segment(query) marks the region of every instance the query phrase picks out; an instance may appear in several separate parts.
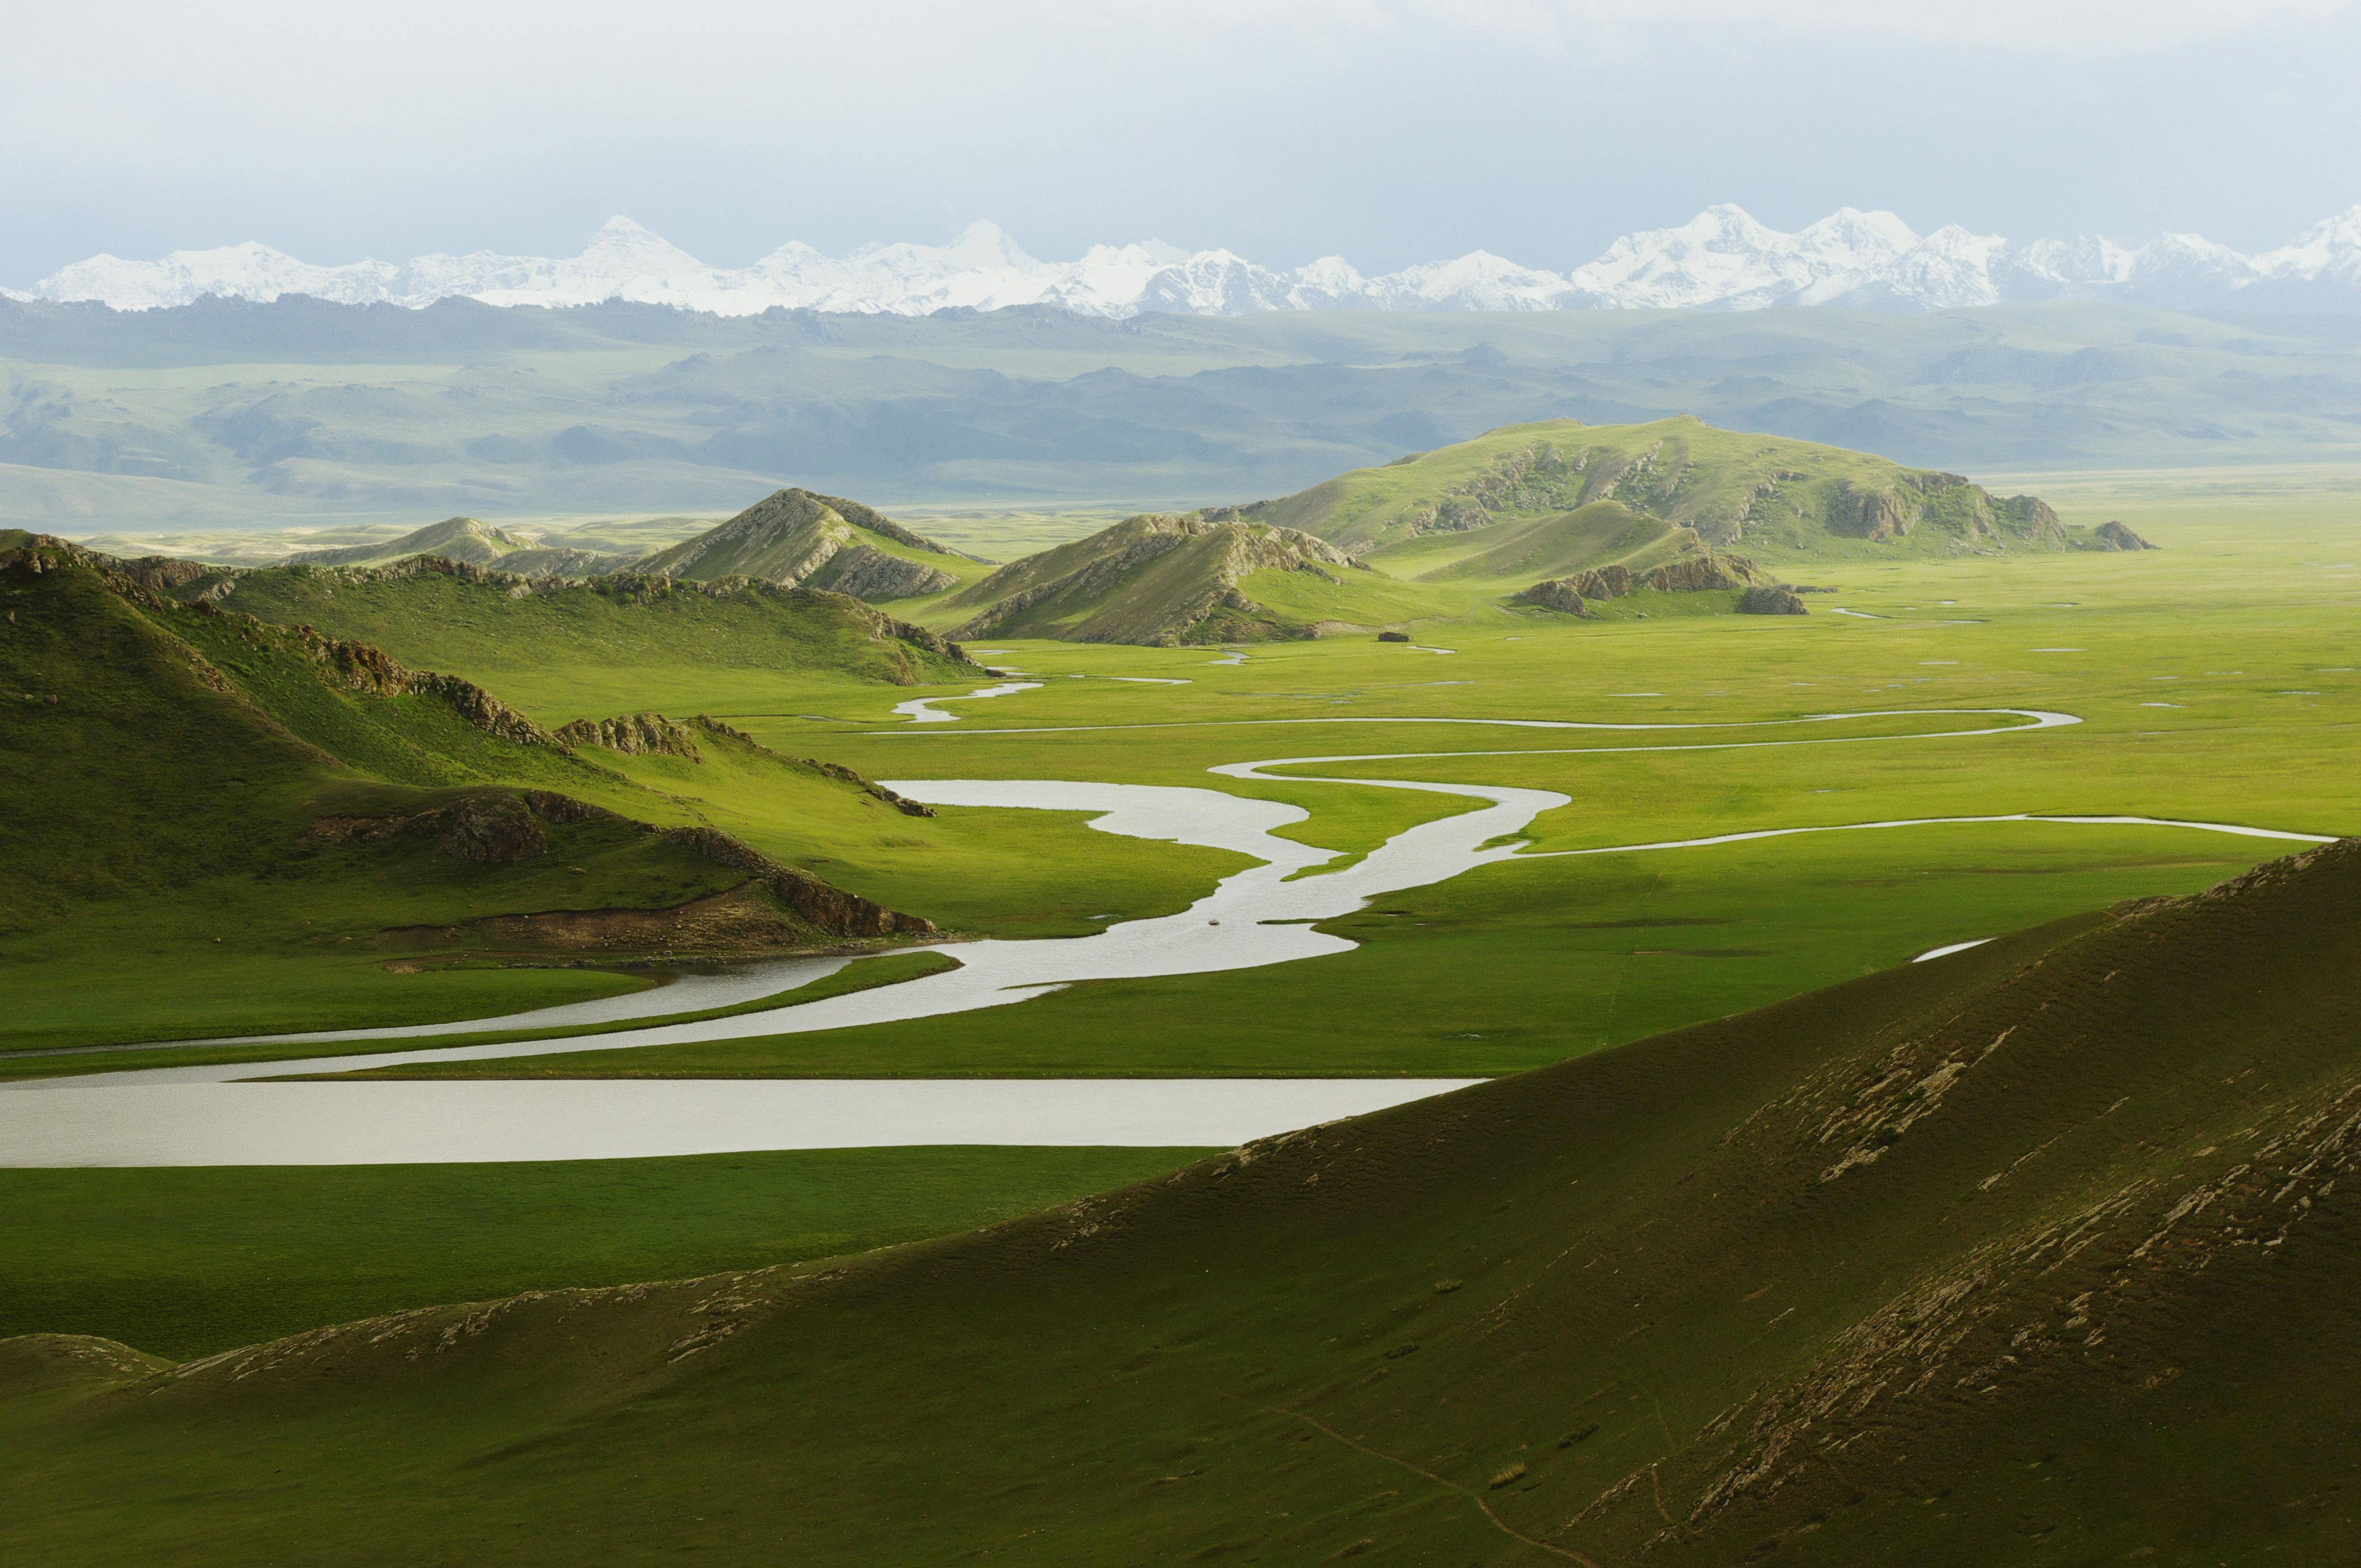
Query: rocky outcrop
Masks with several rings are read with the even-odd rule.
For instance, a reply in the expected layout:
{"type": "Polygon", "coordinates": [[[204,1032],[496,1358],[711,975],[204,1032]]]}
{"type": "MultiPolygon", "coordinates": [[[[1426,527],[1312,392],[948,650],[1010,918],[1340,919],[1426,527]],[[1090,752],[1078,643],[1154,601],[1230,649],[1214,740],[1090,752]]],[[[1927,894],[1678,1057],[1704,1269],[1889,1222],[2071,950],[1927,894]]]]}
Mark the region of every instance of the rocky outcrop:
{"type": "Polygon", "coordinates": [[[1748,559],[1708,550],[1677,558],[1640,574],[1635,587],[1660,592],[1694,592],[1736,589],[1773,581],[1748,559]]]}
{"type": "Polygon", "coordinates": [[[625,755],[667,755],[693,762],[703,761],[689,729],[652,711],[601,720],[577,719],[554,731],[556,741],[569,747],[596,746],[625,755]]]}
{"type": "Polygon", "coordinates": [[[2090,548],[2109,552],[2146,551],[2158,548],[2119,521],[2110,520],[2093,530],[2090,548]]]}
{"type": "Polygon", "coordinates": [[[958,586],[961,579],[951,572],[892,555],[867,545],[857,544],[834,554],[823,566],[805,579],[808,586],[845,594],[864,600],[896,599],[942,592],[958,586]]]}
{"type": "Polygon", "coordinates": [[[1740,613],[1761,615],[1801,615],[1809,613],[1795,589],[1782,586],[1765,585],[1747,587],[1741,594],[1736,608],[1740,613]]]}
{"type": "MultiPolygon", "coordinates": [[[[1580,587],[1581,578],[1551,579],[1532,585],[1515,596],[1514,602],[1529,604],[1580,618],[1592,618],[1580,587]]],[[[1613,597],[1602,591],[1589,597],[1600,598],[1613,597]]],[[[1585,573],[1582,576],[1596,576],[1585,573]]]]}
{"type": "Polygon", "coordinates": [[[497,571],[521,576],[572,578],[598,576],[629,565],[631,557],[574,548],[537,547],[502,554],[489,564],[497,571]]]}
{"type": "Polygon", "coordinates": [[[906,797],[844,765],[807,758],[796,760],[803,765],[821,774],[851,784],[871,796],[892,806],[903,815],[917,817],[931,817],[937,815],[931,806],[906,797]]]}
{"type": "Polygon", "coordinates": [[[247,617],[254,626],[283,639],[285,646],[307,654],[349,688],[386,696],[422,695],[439,698],[469,724],[501,739],[523,745],[554,746],[557,743],[549,732],[478,685],[454,675],[411,670],[373,645],[324,636],[309,626],[280,630],[247,617]]]}
{"type": "Polygon", "coordinates": [[[315,820],[305,836],[316,841],[338,844],[371,843],[399,835],[430,839],[436,854],[479,864],[512,864],[535,858],[549,850],[549,840],[543,822],[576,823],[614,815],[550,792],[489,792],[469,795],[444,806],[407,816],[368,817],[324,817],[315,820]]]}
{"type": "Polygon", "coordinates": [[[1906,537],[1922,525],[1938,527],[1961,544],[1993,546],[2011,539],[2051,548],[2065,543],[2067,532],[2053,509],[2035,496],[1995,497],[1962,476],[1932,471],[1901,474],[1891,489],[1862,487],[1849,479],[1839,482],[1828,495],[1824,521],[1828,533],[1875,542],[1906,537]]]}
{"type": "Polygon", "coordinates": [[[1639,590],[1671,593],[1743,590],[1774,590],[1792,598],[1794,594],[1748,558],[1706,548],[1637,573],[1620,565],[1609,565],[1533,585],[1516,595],[1512,600],[1581,617],[1591,615],[1585,602],[1619,598],[1639,590]]]}

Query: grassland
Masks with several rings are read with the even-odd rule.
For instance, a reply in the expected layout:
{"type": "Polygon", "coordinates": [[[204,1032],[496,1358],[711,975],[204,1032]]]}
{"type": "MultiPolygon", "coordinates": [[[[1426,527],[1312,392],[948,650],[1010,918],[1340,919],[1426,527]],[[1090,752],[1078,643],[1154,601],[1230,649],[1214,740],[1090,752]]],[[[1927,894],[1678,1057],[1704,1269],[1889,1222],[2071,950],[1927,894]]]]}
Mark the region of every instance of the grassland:
{"type": "MultiPolygon", "coordinates": [[[[1351,854],[1449,803],[1378,788],[1234,781],[1202,770],[1244,757],[1476,751],[1477,755],[1314,764],[1301,771],[1524,784],[1565,791],[1575,804],[1536,819],[1530,857],[1400,896],[1332,927],[1365,943],[1356,953],[1263,971],[1095,984],[990,1014],[771,1041],[449,1069],[471,1072],[1490,1072],[1513,1070],[1899,963],[1918,952],[2138,896],[2198,889],[2284,846],[2189,829],[2001,823],[1819,834],[1700,849],[1552,858],[1540,854],[1752,830],[1956,816],[2132,814],[2332,834],[2361,828],[2350,758],[2361,707],[2361,529],[2346,502],[2152,513],[2108,497],[2083,521],[2118,513],[2167,544],[2157,553],[1851,566],[1832,602],[1875,616],[1568,622],[1485,610],[1421,624],[1420,638],[1454,654],[1358,640],[1268,645],[1227,666],[1208,652],[1014,644],[999,656],[1047,677],[1043,689],[977,705],[959,726],[836,730],[829,749],[878,776],[1111,778],[1274,795],[1313,813],[1294,835],[1351,854]],[[1732,723],[1836,710],[2061,708],[2084,719],[2068,729],[1946,740],[1858,740],[1980,725],[1938,714],[1794,729],[1564,732],[1332,721],[1332,718],[1545,717],[1647,724],[1732,723]],[[1126,675],[1187,680],[1186,686],[1126,685],[1126,675]],[[1626,751],[1720,742],[1734,750],[1626,751]]],[[[822,742],[792,717],[736,716],[785,748],[822,742]]]]}
{"type": "Polygon", "coordinates": [[[184,1360],[364,1316],[537,1289],[616,1285],[854,1253],[987,1224],[1160,1173],[1191,1157],[1186,1150],[937,1148],[767,1153],[622,1161],[437,1166],[0,1172],[0,1339],[32,1332],[93,1333],[184,1360]]]}
{"type": "Polygon", "coordinates": [[[1213,1560],[1721,1564],[1771,1556],[1811,1563],[2248,1564],[2345,1561],[2361,1533],[2351,1501],[2355,1234],[2353,909],[2361,861],[2350,844],[2213,896],[2119,919],[2098,914],[1458,1094],[1250,1146],[1136,1186],[972,1234],[749,1275],[449,1309],[336,1329],[180,1371],[93,1341],[16,1340],[0,1348],[0,1437],[25,1458],[0,1475],[0,1549],[42,1563],[247,1561],[291,1543],[336,1563],[753,1561],[829,1565],[1003,1556],[1040,1563],[1213,1560]]]}
{"type": "MultiPolygon", "coordinates": [[[[872,777],[1077,778],[1189,785],[1286,799],[1312,814],[1290,834],[1350,856],[1454,806],[1448,797],[1332,784],[1228,780],[1203,770],[1246,757],[1480,752],[1313,766],[1305,772],[1512,784],[1563,790],[1575,803],[1533,823],[1532,851],[1584,850],[1730,832],[1944,816],[2136,814],[2336,834],[2361,827],[2349,759],[2361,702],[2361,518],[2340,494],[2274,490],[2191,505],[2169,490],[2061,491],[2070,523],[2122,518],[2165,547],[2147,554],[1846,563],[1807,618],[1630,616],[1587,622],[1486,603],[1482,579],[1403,587],[1462,595],[1459,609],[1415,621],[1420,648],[1348,638],[1258,646],[1235,665],[1213,651],[994,642],[989,661],[1033,672],[1042,689],[965,706],[957,724],[909,726],[887,711],[897,700],[965,686],[862,687],[784,669],[747,671],[642,654],[628,706],[715,713],[781,753],[850,763],[872,777]],[[2084,723],[2025,736],[1821,741],[1982,725],[1934,715],[1795,729],[1556,732],[1334,719],[1545,718],[1644,724],[1750,724],[1828,711],[1993,707],[2062,708],[2084,723]],[[1628,751],[1717,741],[1741,749],[1628,751]]],[[[1369,939],[1362,952],[1272,971],[1090,986],[994,1014],[653,1058],[604,1052],[583,1071],[1503,1071],[1787,995],[1942,945],[2147,894],[2189,891],[2277,850],[2271,843],[2174,829],[2009,824],[1825,835],[1697,850],[1515,861],[1391,901],[1403,916],[1360,915],[1338,928],[1369,939]]],[[[934,819],[823,811],[780,759],[715,745],[704,759],[603,758],[641,790],[867,895],[960,928],[1017,936],[1082,933],[1115,916],[1179,909],[1237,859],[1086,831],[1060,814],[947,808],[934,819]]],[[[565,674],[537,674],[481,632],[429,628],[421,646],[552,723],[588,708],[565,674]]],[[[457,974],[371,981],[445,996],[430,1015],[464,1017],[477,981],[457,974]]],[[[242,981],[195,967],[187,994],[192,1021],[242,981]]]]}
{"type": "MultiPolygon", "coordinates": [[[[129,1398],[93,1394],[149,1365],[101,1348],[0,1345],[0,1437],[38,1457],[1,1479],[0,1544],[33,1561],[246,1561],[267,1536],[359,1563],[456,1553],[511,1561],[706,1555],[853,1563],[991,1552],[1041,1562],[1128,1561],[1145,1539],[1180,1556],[1475,1562],[1746,1559],[1927,1563],[2334,1561],[2350,1542],[2347,1362],[2289,1350],[2349,1341],[2347,1179],[2291,1231],[2233,1164],[2270,1165],[2349,1099],[2351,874],[2220,926],[2116,925],[2108,905],[2203,888],[2290,846],[2178,828],[2009,821],[1835,831],[1691,849],[1560,854],[1728,832],[1956,816],[2144,814],[2329,834],[2361,831],[2361,508],[2339,492],[2189,499],[2126,485],[2059,489],[2070,522],[2121,518],[2165,548],[2143,554],[1844,563],[1808,618],[1626,616],[1586,623],[1499,608],[1477,576],[1418,584],[1417,646],[1345,638],[1217,652],[1007,642],[990,654],[1044,684],[914,727],[890,707],[967,683],[887,688],[649,656],[631,707],[713,712],[771,747],[597,760],[626,789],[902,906],[1014,934],[1067,932],[1188,899],[1237,859],[1091,832],[1062,814],[946,809],[938,818],[832,816],[797,790],[810,755],[884,777],[1067,778],[1179,784],[1290,800],[1312,815],[1290,833],[1351,857],[1456,802],[1367,785],[1207,774],[1244,757],[1327,758],[1296,773],[1527,784],[1573,797],[1532,824],[1529,853],[1334,921],[1353,952],[1262,970],[1105,983],[924,1025],[436,1068],[434,1075],[1533,1073],[1170,1176],[1185,1151],[928,1151],[419,1170],[0,1172],[0,1328],[102,1333],[174,1359],[361,1313],[520,1290],[794,1263],[750,1280],[558,1298],[334,1334],[129,1398]],[[1834,1389],[1886,1402],[1779,1488],[1739,1485],[1791,1410],[1834,1389]],[[1974,1056],[1965,1087],[1927,1119],[1898,1103],[1824,1139],[1901,1052],[1916,1082],[1974,1056]],[[818,1264],[1153,1176],[1125,1193],[971,1236],[818,1264]],[[2210,1192],[2232,1228],[2136,1253],[2182,1195],[2210,1192]],[[2071,711],[2068,729],[1931,739],[1983,722],[1913,709],[2071,711]],[[1576,731],[1345,720],[1507,718],[1733,728],[1576,731]],[[2032,1266],[2078,1215],[2107,1239],[2056,1276],[2032,1266]],[[1775,721],[1855,709],[1885,716],[1796,729],[1775,721]],[[1918,951],[2026,932],[1924,967],[1918,951]],[[1827,1179],[1855,1132],[1867,1160],[1827,1179]]],[[[186,1018],[351,1012],[224,947],[218,968],[175,969],[186,1018]]],[[[514,665],[512,702],[546,722],[581,714],[564,682],[514,665]]],[[[467,1002],[470,973],[393,976],[434,985],[433,1016],[467,1002]]],[[[566,1000],[597,977],[510,970],[566,1000]]]]}

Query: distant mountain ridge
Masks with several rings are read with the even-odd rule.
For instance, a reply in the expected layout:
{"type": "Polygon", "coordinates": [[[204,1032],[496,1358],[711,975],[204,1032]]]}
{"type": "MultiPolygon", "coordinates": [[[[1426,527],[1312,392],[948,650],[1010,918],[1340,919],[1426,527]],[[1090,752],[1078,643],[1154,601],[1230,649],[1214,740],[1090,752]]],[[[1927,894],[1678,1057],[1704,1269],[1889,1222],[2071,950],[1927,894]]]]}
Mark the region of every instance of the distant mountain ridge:
{"type": "Polygon", "coordinates": [[[1338,255],[1274,269],[1220,248],[1190,252],[1159,242],[1093,246],[1073,262],[1041,262],[990,222],[972,223],[948,245],[871,244],[837,258],[794,241],[741,269],[712,267],[624,216],[609,219],[577,257],[556,259],[480,252],[319,267],[255,242],[138,261],[102,254],[63,268],[12,299],[100,302],[119,310],[151,310],[217,296],[268,302],[287,295],[418,308],[456,297],[498,305],[573,306],[620,300],[739,316],[781,308],[839,313],[927,314],[940,310],[1049,305],[1107,319],[1154,312],[1224,316],[1275,311],[1543,311],[1592,309],[1755,309],[1785,305],[1921,311],[2080,297],[2184,308],[2361,311],[2361,204],[2323,220],[2279,248],[2249,255],[2191,234],[2167,234],[2136,245],[2095,236],[2021,243],[1949,225],[1922,236],[1892,212],[1843,209],[1793,234],[1768,228],[1735,204],[1719,204],[1676,226],[1626,235],[1596,259],[1564,274],[1521,265],[1484,250],[1367,278],[1338,255]]]}

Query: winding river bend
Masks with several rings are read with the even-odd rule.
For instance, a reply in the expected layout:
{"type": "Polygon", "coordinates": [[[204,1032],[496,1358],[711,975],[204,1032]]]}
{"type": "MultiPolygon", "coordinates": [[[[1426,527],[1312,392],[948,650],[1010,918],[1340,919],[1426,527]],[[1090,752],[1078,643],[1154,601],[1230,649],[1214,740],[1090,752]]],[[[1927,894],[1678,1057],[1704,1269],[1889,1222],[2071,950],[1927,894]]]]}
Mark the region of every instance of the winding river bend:
{"type": "MultiPolygon", "coordinates": [[[[1466,783],[1269,773],[1272,769],[1469,756],[1905,742],[2026,734],[2077,724],[2075,716],[2038,709],[1892,709],[1727,725],[1419,718],[1245,721],[1493,726],[1554,730],[1757,730],[1850,720],[1950,716],[1983,721],[1968,728],[1897,734],[1700,740],[1666,743],[1286,757],[1224,764],[1210,771],[1234,778],[1322,782],[1472,797],[1478,807],[1403,830],[1356,861],[1323,874],[1301,875],[1343,856],[1276,835],[1309,815],[1292,805],[1207,789],[1060,781],[887,780],[890,788],[929,804],[1087,811],[1096,830],[1237,850],[1257,860],[1179,915],[1126,922],[1084,938],[949,944],[959,970],[824,1001],[597,1036],[277,1062],[192,1065],[0,1085],[0,1165],[271,1164],[578,1158],[904,1143],[1228,1144],[1458,1087],[1457,1080],[589,1080],[300,1083],[243,1081],[281,1074],[725,1040],[924,1018],[1021,1003],[1077,981],[1198,973],[1265,966],[1348,950],[1355,944],[1312,927],[1379,898],[1520,856],[1518,838],[1540,813],[1573,804],[1559,792],[1466,783]]],[[[2317,843],[2320,837],[2234,825],[2125,817],[2011,817],[1921,819],[1927,821],[2146,823],[2317,843]]],[[[1906,827],[1898,820],[1754,832],[1556,853],[1661,850],[1785,834],[1906,827]]],[[[441,1026],[444,1031],[532,1026],[515,1015],[441,1026]]],[[[347,1039],[423,1032],[355,1031],[347,1039]]]]}

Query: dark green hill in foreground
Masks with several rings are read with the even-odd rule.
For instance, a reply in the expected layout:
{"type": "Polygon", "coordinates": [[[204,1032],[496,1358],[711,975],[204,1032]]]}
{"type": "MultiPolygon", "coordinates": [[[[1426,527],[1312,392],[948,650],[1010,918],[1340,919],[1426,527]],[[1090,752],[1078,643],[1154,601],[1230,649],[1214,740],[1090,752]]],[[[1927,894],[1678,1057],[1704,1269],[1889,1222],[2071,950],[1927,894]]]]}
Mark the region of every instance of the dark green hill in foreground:
{"type": "Polygon", "coordinates": [[[1163,1179],[964,1236],[817,1265],[412,1312],[170,1368],[108,1342],[41,1336],[0,1343],[0,1551],[23,1563],[1312,1563],[1675,1564],[2327,1563],[2361,1554],[2361,843],[2344,841],[2191,897],[2092,916],[1466,1091],[1249,1146],[1163,1179]]]}
{"type": "MultiPolygon", "coordinates": [[[[1643,424],[1591,426],[1571,419],[1507,426],[1466,442],[1345,474],[1290,497],[1242,509],[1244,516],[1313,533],[1363,555],[1440,535],[1469,534],[1469,550],[1481,553],[1497,529],[1505,542],[1511,529],[1609,500],[1693,533],[1704,545],[1738,550],[1773,560],[2057,549],[2074,542],[2049,506],[2030,496],[1998,498],[1960,476],[1908,467],[1869,454],[1785,438],[1719,429],[1685,415],[1643,424]]],[[[1599,564],[1570,559],[1552,572],[1599,564]]]]}
{"type": "MultiPolygon", "coordinates": [[[[0,545],[0,984],[10,995],[0,1042],[72,1045],[126,1027],[158,1034],[239,1032],[134,1021],[179,1001],[196,1015],[233,1021],[287,994],[326,1013],[318,1025],[349,1022],[402,991],[395,973],[447,962],[613,960],[656,953],[779,951],[926,927],[703,828],[651,826],[642,813],[680,823],[678,810],[467,680],[405,665],[377,647],[158,593],[190,569],[185,563],[117,563],[53,540],[15,533],[0,545]]],[[[844,810],[896,815],[855,778],[812,774],[787,782],[844,810]]],[[[742,737],[718,731],[714,744],[749,748],[742,737]]]]}

